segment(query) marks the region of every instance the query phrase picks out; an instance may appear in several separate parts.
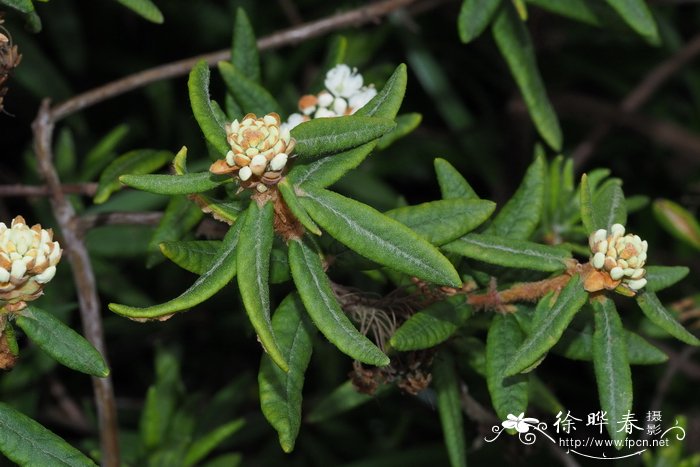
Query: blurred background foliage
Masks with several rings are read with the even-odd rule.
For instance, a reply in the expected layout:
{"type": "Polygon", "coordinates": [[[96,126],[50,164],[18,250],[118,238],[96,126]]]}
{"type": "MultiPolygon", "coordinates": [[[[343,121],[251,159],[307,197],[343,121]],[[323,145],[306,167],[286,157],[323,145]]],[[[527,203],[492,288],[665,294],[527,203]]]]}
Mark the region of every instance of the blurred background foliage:
{"type": "MultiPolygon", "coordinates": [[[[162,323],[137,324],[104,311],[105,329],[120,418],[124,456],[131,465],[170,465],[165,447],[192,440],[218,426],[243,418],[246,423],[218,447],[220,465],[234,465],[241,454],[245,465],[441,465],[447,461],[432,390],[415,397],[390,390],[334,418],[318,403],[347,379],[351,361],[319,337],[304,387],[306,419],[293,454],[283,455],[274,432],[260,413],[256,384],[260,350],[233,283],[197,309],[162,323]],[[173,414],[160,420],[168,434],[144,442],[142,412],[150,385],[169,386],[173,414]],[[166,358],[178,369],[154,371],[166,358]]],[[[380,87],[398,63],[408,63],[409,84],[402,112],[420,112],[424,118],[419,128],[345,178],[335,189],[382,210],[440,198],[432,166],[435,156],[451,161],[482,197],[502,202],[515,191],[539,140],[514,82],[489,32],[467,45],[460,43],[456,23],[461,2],[432,0],[395,13],[378,24],[341,31],[349,40],[347,63],[360,69],[367,81],[380,87]]],[[[610,14],[580,22],[542,8],[557,2],[526,1],[529,30],[545,85],[561,121],[564,138],[562,154],[571,156],[599,123],[613,126],[586,160],[577,160],[577,173],[604,166],[623,181],[625,194],[670,199],[694,216],[700,204],[700,68],[696,62],[681,68],[639,109],[626,114],[618,110],[620,102],[658,66],[669,61],[688,43],[700,41],[700,5],[693,1],[661,0],[650,2],[659,29],[659,43],[653,45],[610,14]]],[[[158,1],[165,20],[162,24],[149,23],[113,1],[54,0],[35,4],[44,28],[35,34],[23,29],[24,18],[8,10],[5,23],[24,58],[10,79],[1,122],[0,184],[39,184],[31,144],[31,123],[43,98],[58,102],[98,85],[162,63],[229,47],[235,9],[245,8],[258,36],[361,5],[361,1],[276,0],[158,1]]],[[[139,147],[176,151],[184,144],[203,161],[207,150],[189,105],[185,76],[156,83],[92,107],[62,122],[56,134],[56,163],[64,184],[96,180],[100,162],[139,147]]],[[[38,349],[25,347],[18,367],[0,378],[0,397],[83,449],[97,448],[89,378],[56,365],[38,349]]],[[[153,304],[167,300],[188,287],[195,277],[167,261],[146,270],[145,260],[154,226],[97,226],[87,236],[102,302],[153,304]]],[[[651,339],[672,356],[668,365],[634,367],[635,406],[640,412],[658,403],[666,415],[686,415],[688,453],[700,451],[700,407],[697,401],[700,359],[678,343],[651,339]]],[[[291,114],[299,95],[313,90],[330,38],[322,37],[261,54],[265,84],[291,114]]],[[[538,371],[563,406],[572,412],[597,410],[592,367],[552,355],[538,371]]],[[[653,244],[653,263],[700,267],[697,245],[664,227],[663,213],[654,215],[651,203],[631,217],[628,227],[653,244]]],[[[471,465],[526,458],[528,465],[550,461],[553,455],[542,447],[525,449],[515,440],[483,445],[479,424],[465,420],[471,465]]],[[[123,190],[101,206],[75,195],[72,200],[82,214],[116,211],[155,211],[164,209],[168,197],[123,190]]],[[[74,289],[67,260],[38,305],[80,328],[74,289]]],[[[0,198],[0,218],[6,221],[18,213],[47,227],[55,224],[46,198],[0,198]]],[[[697,321],[700,285],[694,272],[686,280],[662,295],[666,303],[675,302],[691,330],[697,321]]],[[[488,407],[486,384],[471,370],[461,373],[472,397],[488,407]]],[[[641,316],[620,308],[627,327],[634,328],[641,316]]],[[[212,96],[223,95],[223,82],[212,80],[212,96]]],[[[366,281],[370,290],[382,292],[382,286],[366,281]]],[[[276,291],[280,299],[289,290],[282,286],[276,291]]],[[[648,457],[649,466],[663,461],[648,457]]]]}

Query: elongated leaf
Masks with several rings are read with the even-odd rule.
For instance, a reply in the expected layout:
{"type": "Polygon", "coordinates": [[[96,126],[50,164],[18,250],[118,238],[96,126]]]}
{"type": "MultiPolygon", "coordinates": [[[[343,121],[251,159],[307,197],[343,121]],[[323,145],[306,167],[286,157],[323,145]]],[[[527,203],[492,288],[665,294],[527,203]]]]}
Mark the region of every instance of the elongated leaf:
{"type": "Polygon", "coordinates": [[[281,350],[289,357],[289,369],[286,373],[276,366],[268,356],[263,355],[258,376],[261,408],[264,416],[278,433],[280,445],[287,454],[292,451],[300,428],[302,407],[302,392],[304,380],[304,374],[309,363],[312,351],[312,328],[305,320],[304,306],[296,294],[290,294],[281,302],[272,319],[272,325],[281,350]]]}
{"type": "Polygon", "coordinates": [[[80,179],[86,181],[91,180],[106,166],[113,160],[116,149],[126,136],[130,128],[125,124],[121,124],[114,128],[97,143],[87,154],[82,165],[80,179]]]}
{"type": "Polygon", "coordinates": [[[121,188],[119,177],[126,174],[146,174],[154,171],[160,168],[173,158],[173,154],[168,151],[161,151],[150,149],[139,149],[127,153],[119,157],[107,166],[101,175],[99,182],[97,191],[94,198],[94,203],[99,204],[104,203],[110,196],[114,192],[121,188]]]}
{"type": "Polygon", "coordinates": [[[528,32],[522,23],[514,7],[508,1],[497,15],[493,25],[493,36],[500,51],[506,61],[527,105],[529,112],[538,131],[545,141],[555,150],[560,150],[562,145],[562,134],[556,114],[549,100],[537,66],[534,48],[528,32]]]}
{"type": "Polygon", "coordinates": [[[468,43],[482,34],[493,18],[501,3],[501,0],[464,0],[461,7],[458,18],[458,29],[460,38],[463,43],[468,43]]]}
{"type": "Polygon", "coordinates": [[[595,26],[601,26],[601,21],[599,14],[600,6],[604,4],[592,3],[587,0],[568,0],[564,3],[559,0],[527,0],[529,4],[535,5],[558,15],[570,18],[575,20],[581,22],[595,26]]]}
{"type": "Polygon", "coordinates": [[[246,12],[243,8],[237,8],[231,50],[231,62],[239,71],[249,79],[257,83],[261,83],[261,77],[257,43],[254,31],[246,12]]]}
{"type": "Polygon", "coordinates": [[[395,70],[386,83],[382,90],[364,106],[357,111],[354,115],[361,116],[383,118],[393,120],[397,115],[405,94],[407,83],[407,68],[405,64],[400,64],[395,70]]]}
{"type": "Polygon", "coordinates": [[[240,105],[245,113],[252,113],[260,117],[272,112],[281,113],[280,106],[269,92],[259,84],[245,76],[242,72],[229,62],[219,62],[218,67],[224,81],[229,91],[240,105]]]}
{"type": "Polygon", "coordinates": [[[437,284],[449,285],[455,287],[461,286],[461,280],[451,263],[431,245],[402,224],[383,215],[371,207],[326,190],[308,188],[301,201],[313,219],[332,236],[356,252],[378,263],[437,284]]]}
{"type": "Polygon", "coordinates": [[[516,352],[515,356],[505,371],[505,375],[514,375],[523,371],[542,358],[547,351],[555,345],[574,316],[585,303],[589,295],[583,287],[580,275],[574,275],[560,293],[554,305],[550,307],[543,306],[538,308],[533,319],[532,331],[516,352]]]}
{"type": "Polygon", "coordinates": [[[245,204],[239,200],[227,200],[227,201],[215,199],[202,193],[188,195],[195,202],[204,213],[211,214],[214,219],[233,225],[236,221],[245,207],[245,204]]]}
{"type": "Polygon", "coordinates": [[[516,351],[523,341],[525,337],[521,330],[515,317],[511,315],[496,314],[489,328],[486,344],[486,378],[489,392],[494,409],[500,420],[506,420],[509,414],[519,414],[525,412],[528,404],[529,374],[519,374],[512,376],[506,376],[505,370],[516,355],[516,351]]]}
{"type": "Polygon", "coordinates": [[[200,275],[205,273],[209,268],[216,257],[221,247],[221,241],[216,241],[196,240],[194,241],[169,241],[164,242],[159,245],[161,252],[169,259],[182,268],[193,273],[200,275]]]}
{"type": "Polygon", "coordinates": [[[678,339],[690,345],[696,346],[700,346],[700,340],[684,328],[661,303],[655,293],[648,291],[641,291],[636,298],[638,304],[648,319],[659,327],[678,339]]]}
{"type": "Polygon", "coordinates": [[[593,188],[588,175],[584,173],[582,176],[579,190],[581,214],[581,218],[584,226],[587,232],[591,233],[597,230],[594,226],[602,223],[598,219],[594,219],[593,194],[592,190],[593,188]]]}
{"type": "Polygon", "coordinates": [[[336,154],[331,157],[322,158],[306,164],[301,164],[295,165],[289,173],[287,177],[293,184],[303,186],[311,186],[324,188],[334,183],[344,176],[346,173],[355,168],[370,154],[377,144],[377,140],[363,145],[356,148],[336,154]]]}
{"type": "Polygon", "coordinates": [[[158,24],[162,24],[164,20],[162,13],[156,5],[150,0],[117,0],[117,2],[130,9],[148,21],[158,24]]]}
{"type": "Polygon", "coordinates": [[[384,135],[380,138],[377,147],[381,150],[385,149],[399,139],[400,139],[412,132],[419,126],[422,120],[422,115],[418,113],[409,113],[407,114],[398,115],[395,120],[397,126],[390,132],[384,135]]]}
{"type": "Polygon", "coordinates": [[[392,130],[396,125],[394,121],[389,119],[351,115],[342,117],[313,119],[300,124],[291,131],[292,137],[296,138],[295,154],[297,158],[301,160],[342,152],[362,145],[378,138],[392,130]]]}
{"type": "MultiPolygon", "coordinates": [[[[625,346],[625,332],[613,301],[606,299],[601,302],[595,299],[593,302],[595,329],[592,342],[593,360],[600,402],[602,410],[607,412],[609,421],[620,421],[632,409],[632,379],[625,346]]],[[[623,440],[627,437],[625,430],[620,430],[617,424],[609,423],[607,427],[610,437],[614,440],[623,440]]]]}
{"type": "Polygon", "coordinates": [[[245,424],[245,420],[241,418],[232,421],[215,429],[211,432],[196,440],[191,444],[187,451],[183,460],[183,467],[189,467],[195,465],[201,461],[226,439],[241,429],[245,424]]]}
{"type": "Polygon", "coordinates": [[[470,199],[478,199],[479,197],[463,176],[445,159],[437,158],[433,161],[438,181],[443,199],[465,198],[470,199]]]}
{"type": "Polygon", "coordinates": [[[428,241],[435,245],[442,245],[454,240],[471,231],[483,223],[495,209],[496,204],[488,200],[450,199],[423,203],[419,205],[402,207],[386,212],[385,215],[394,219],[409,227],[428,241]]]}
{"type": "Polygon", "coordinates": [[[195,226],[199,223],[203,216],[201,209],[184,196],[176,196],[171,198],[157,227],[152,236],[148,246],[149,252],[146,262],[147,267],[151,267],[163,260],[163,256],[159,248],[160,244],[165,241],[174,241],[180,239],[195,226]]]}
{"type": "Polygon", "coordinates": [[[467,463],[466,454],[466,441],[464,435],[458,378],[456,374],[452,357],[446,352],[442,352],[435,360],[433,366],[434,384],[437,400],[437,406],[451,467],[466,467],[467,463]]]}
{"type": "Polygon", "coordinates": [[[345,412],[349,411],[370,401],[375,400],[379,396],[387,392],[391,389],[391,385],[383,385],[379,386],[373,395],[361,393],[356,390],[351,381],[348,380],[336,388],[321,400],[316,406],[312,408],[305,420],[310,423],[321,423],[345,412]]]}
{"type": "Polygon", "coordinates": [[[35,421],[3,403],[0,403],[0,451],[11,460],[19,465],[34,466],[55,466],[59,467],[66,466],[75,467],[96,466],[95,463],[65,441],[35,421]]]}
{"type": "Polygon", "coordinates": [[[217,259],[211,264],[210,268],[195,281],[193,285],[179,296],[165,303],[144,308],[132,307],[113,303],[109,304],[109,309],[116,313],[130,318],[143,319],[155,319],[188,309],[208,299],[225,286],[236,274],[236,249],[239,242],[239,235],[245,219],[244,213],[223,239],[220,249],[216,255],[217,259]]]}
{"type": "Polygon", "coordinates": [[[596,192],[593,198],[592,205],[593,213],[592,211],[593,228],[592,232],[599,229],[604,229],[609,230],[613,224],[619,223],[625,226],[627,217],[625,197],[618,182],[611,180],[596,192]]]}
{"type": "Polygon", "coordinates": [[[339,64],[345,63],[348,46],[348,41],[346,37],[341,35],[335,35],[329,42],[323,64],[319,69],[321,72],[317,74],[309,89],[315,90],[323,88],[327,71],[339,64]]]}
{"type": "Polygon", "coordinates": [[[233,180],[230,176],[220,175],[215,175],[208,172],[202,172],[200,173],[190,173],[182,175],[169,175],[159,174],[137,175],[124,175],[119,177],[119,181],[124,184],[137,189],[157,194],[172,195],[180,195],[204,192],[215,188],[225,183],[229,183],[233,180]]]}
{"type": "Polygon", "coordinates": [[[81,372],[100,377],[106,377],[109,373],[109,369],[100,353],[86,340],[79,334],[49,313],[34,306],[29,306],[17,318],[16,323],[36,345],[60,363],[68,367],[81,372]]]}
{"type": "Polygon", "coordinates": [[[529,238],[535,230],[540,220],[543,209],[546,174],[546,165],[543,155],[535,159],[528,169],[520,186],[513,196],[503,207],[495,217],[491,224],[483,233],[503,237],[524,240],[529,238]]]}
{"type": "Polygon", "coordinates": [[[167,439],[168,431],[175,416],[177,405],[183,393],[180,370],[179,359],[171,352],[160,348],[156,353],[155,364],[156,381],[148,389],[145,401],[139,422],[140,439],[144,447],[151,450],[158,447],[167,439]]]}
{"type": "Polygon", "coordinates": [[[241,296],[246,312],[262,346],[275,363],[284,371],[288,371],[287,360],[280,349],[272,326],[271,319],[269,281],[270,259],[274,235],[273,225],[274,213],[273,203],[268,202],[261,207],[253,200],[246,212],[246,220],[241,230],[237,256],[238,283],[241,296]]]}
{"type": "Polygon", "coordinates": [[[22,13],[27,14],[34,12],[34,6],[31,0],[0,0],[0,4],[1,3],[22,13]]]}
{"type": "Polygon", "coordinates": [[[413,315],[398,328],[390,340],[390,345],[397,350],[404,351],[423,349],[434,347],[450,338],[470,316],[472,312],[471,308],[466,304],[464,297],[456,296],[443,301],[437,302],[413,315]]]}
{"type": "Polygon", "coordinates": [[[624,19],[627,24],[639,34],[654,42],[659,40],[658,32],[655,20],[651,12],[648,8],[644,0],[606,0],[609,5],[618,12],[620,16],[624,19]]]}
{"type": "Polygon", "coordinates": [[[567,250],[556,247],[548,246],[522,240],[515,240],[480,234],[471,233],[441,247],[446,251],[493,264],[502,266],[535,270],[544,271],[557,271],[565,269],[572,256],[567,250]]]}
{"type": "Polygon", "coordinates": [[[671,267],[665,266],[648,266],[646,269],[646,274],[645,276],[647,283],[644,289],[650,292],[656,292],[662,290],[671,286],[678,282],[687,276],[690,270],[686,267],[680,266],[671,267]]]}
{"type": "Polygon", "coordinates": [[[342,352],[362,362],[377,366],[384,366],[389,364],[389,358],[365,336],[356,329],[340,307],[331,288],[330,282],[324,271],[319,254],[301,240],[292,240],[289,244],[289,260],[293,279],[306,309],[309,315],[322,334],[342,352]]]}
{"type": "Polygon", "coordinates": [[[309,216],[297,197],[293,187],[286,178],[278,184],[278,188],[283,198],[285,203],[296,219],[309,231],[317,235],[321,235],[321,231],[309,216]]]}
{"type": "Polygon", "coordinates": [[[700,250],[700,224],[696,218],[687,210],[678,204],[672,201],[664,199],[660,199],[653,202],[653,211],[656,218],[664,229],[678,239],[690,245],[696,249],[700,250]]]}
{"type": "Polygon", "coordinates": [[[203,134],[208,142],[214,147],[219,154],[221,159],[231,149],[227,141],[225,129],[217,117],[209,97],[210,70],[208,64],[205,60],[200,60],[194,67],[190,73],[188,83],[189,99],[194,116],[201,129],[203,134]]]}

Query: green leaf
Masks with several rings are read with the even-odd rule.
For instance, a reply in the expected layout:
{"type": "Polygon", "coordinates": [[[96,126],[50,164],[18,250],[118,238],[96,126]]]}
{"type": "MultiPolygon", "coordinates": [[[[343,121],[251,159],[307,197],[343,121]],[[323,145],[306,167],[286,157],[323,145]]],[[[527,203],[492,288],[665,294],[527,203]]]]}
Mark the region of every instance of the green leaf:
{"type": "Polygon", "coordinates": [[[549,100],[537,66],[534,48],[529,33],[522,23],[514,7],[508,1],[497,15],[492,28],[494,38],[501,53],[506,61],[517,84],[522,94],[538,132],[554,150],[559,151],[562,145],[562,134],[556,114],[549,100]]]}
{"type": "Polygon", "coordinates": [[[653,43],[657,43],[659,39],[656,23],[651,12],[648,8],[644,0],[605,0],[609,5],[618,12],[618,13],[632,29],[642,36],[648,39],[653,43]]]}
{"type": "Polygon", "coordinates": [[[236,12],[235,22],[232,40],[231,53],[231,62],[240,72],[253,82],[260,83],[261,79],[260,64],[259,60],[257,43],[254,31],[249,19],[244,9],[239,7],[236,12]]]}
{"type": "Polygon", "coordinates": [[[11,460],[19,465],[32,466],[68,466],[73,467],[96,466],[95,463],[65,441],[35,421],[3,403],[0,403],[0,451],[11,460]]]}
{"type": "Polygon", "coordinates": [[[232,421],[221,426],[208,433],[202,437],[194,441],[189,447],[182,462],[184,467],[190,467],[195,465],[201,461],[226,439],[241,429],[245,424],[245,419],[240,418],[232,421]]]}
{"type": "Polygon", "coordinates": [[[182,268],[193,273],[200,275],[205,273],[215,259],[221,247],[221,241],[216,241],[197,240],[193,241],[178,241],[164,242],[159,245],[161,252],[169,259],[182,268]]]}
{"type": "Polygon", "coordinates": [[[321,235],[321,231],[309,216],[297,197],[293,187],[285,177],[277,186],[286,205],[297,220],[309,231],[316,235],[321,235]]]}
{"type": "Polygon", "coordinates": [[[669,267],[665,266],[648,266],[646,269],[646,273],[645,278],[647,281],[645,288],[648,292],[656,292],[662,290],[671,286],[678,282],[687,276],[690,270],[686,267],[682,266],[669,267]]]}
{"type": "Polygon", "coordinates": [[[638,304],[647,318],[659,327],[678,339],[690,345],[696,346],[700,346],[700,340],[685,329],[661,303],[655,293],[650,291],[641,291],[636,298],[638,304]]]}
{"type": "Polygon", "coordinates": [[[307,188],[301,201],[313,219],[332,236],[353,250],[371,260],[383,265],[436,284],[449,285],[455,287],[461,286],[461,281],[453,266],[438,250],[402,224],[383,215],[369,206],[323,189],[307,188]]]}
{"type": "Polygon", "coordinates": [[[364,394],[357,391],[352,382],[348,380],[343,383],[323,398],[316,406],[312,408],[305,420],[310,423],[319,423],[324,422],[338,415],[351,410],[366,403],[376,399],[379,395],[384,393],[391,389],[391,385],[380,385],[373,395],[364,394]]]}
{"type": "Polygon", "coordinates": [[[60,363],[72,369],[95,376],[102,377],[109,375],[109,369],[100,353],[86,340],[79,334],[49,313],[34,306],[29,306],[17,316],[16,323],[36,345],[60,363]]]}
{"type": "Polygon", "coordinates": [[[35,11],[34,6],[31,0],[0,0],[0,3],[5,5],[18,11],[25,14],[29,14],[35,11]]]}
{"type": "Polygon", "coordinates": [[[118,178],[120,182],[133,188],[153,193],[167,195],[182,195],[207,191],[215,188],[223,184],[232,182],[232,177],[225,175],[215,175],[209,172],[202,172],[198,173],[189,173],[181,175],[147,174],[149,175],[124,175],[118,178]]]}
{"type": "Polygon", "coordinates": [[[173,241],[178,240],[200,222],[203,216],[201,209],[184,196],[173,196],[169,202],[159,223],[152,236],[148,246],[149,254],[146,260],[146,266],[149,268],[162,261],[163,257],[159,248],[160,244],[165,241],[173,241]]]}
{"type": "Polygon", "coordinates": [[[210,72],[208,63],[204,60],[200,60],[193,68],[189,74],[188,87],[190,103],[195,118],[200,127],[205,138],[216,150],[222,159],[230,149],[227,139],[225,129],[217,117],[209,97],[210,72]]]}
{"type": "Polygon", "coordinates": [[[487,200],[463,199],[450,199],[423,203],[419,205],[402,207],[385,212],[386,216],[396,220],[407,226],[434,245],[442,245],[452,241],[473,230],[487,220],[496,207],[495,203],[487,200]]]}
{"type": "Polygon", "coordinates": [[[491,224],[483,233],[513,239],[524,240],[529,238],[536,229],[541,217],[544,201],[544,193],[546,174],[546,165],[543,155],[535,159],[528,169],[520,186],[513,196],[503,207],[495,217],[491,224]]]}
{"type": "Polygon", "coordinates": [[[592,301],[594,312],[595,329],[592,341],[593,362],[601,407],[607,414],[609,422],[607,428],[611,439],[623,441],[626,437],[626,430],[618,430],[619,426],[615,422],[620,421],[632,409],[632,381],[631,372],[627,357],[625,342],[625,332],[614,304],[611,300],[604,298],[602,302],[598,300],[592,301]]]}
{"type": "Polygon", "coordinates": [[[327,71],[339,64],[345,63],[348,46],[348,41],[346,37],[341,35],[337,35],[332,37],[329,42],[323,64],[319,69],[321,72],[317,74],[309,89],[315,90],[323,88],[327,71]]]}
{"type": "Polygon", "coordinates": [[[130,9],[148,21],[158,24],[162,24],[164,20],[162,13],[156,5],[150,0],[117,0],[117,2],[130,9]]]}
{"type": "Polygon", "coordinates": [[[176,416],[176,407],[181,398],[183,391],[183,386],[181,380],[179,360],[173,352],[160,348],[156,352],[155,365],[156,381],[148,389],[139,422],[139,429],[141,442],[144,447],[151,450],[163,445],[174,425],[173,420],[176,416]]]}
{"type": "Polygon", "coordinates": [[[509,239],[487,235],[470,233],[442,247],[446,251],[485,262],[502,266],[551,272],[564,270],[571,259],[571,254],[567,251],[558,247],[542,245],[529,241],[509,239]]]}
{"type": "Polygon", "coordinates": [[[688,244],[696,249],[700,250],[700,224],[694,216],[687,210],[678,204],[666,199],[658,199],[653,204],[653,211],[656,218],[663,228],[676,238],[688,244]]]}
{"type": "Polygon", "coordinates": [[[407,83],[407,68],[405,64],[400,64],[389,78],[382,90],[365,105],[354,114],[357,116],[374,117],[393,120],[397,115],[405,94],[407,83]]]}
{"type": "Polygon", "coordinates": [[[98,142],[86,155],[82,167],[80,178],[82,180],[91,180],[106,166],[114,159],[114,155],[117,147],[124,139],[128,133],[129,128],[125,123],[117,126],[101,139],[98,142]]]}
{"type": "MultiPolygon", "coordinates": [[[[581,277],[577,274],[570,279],[552,306],[538,306],[533,319],[532,331],[516,352],[514,357],[505,371],[505,375],[514,375],[525,370],[543,357],[547,351],[555,345],[568,325],[579,310],[586,302],[588,298],[588,294],[583,287],[581,277]]],[[[548,300],[547,296],[542,300],[548,300]]]]}
{"type": "Polygon", "coordinates": [[[588,0],[567,0],[565,3],[560,0],[526,0],[531,4],[547,10],[558,15],[570,18],[575,20],[581,22],[595,26],[601,26],[601,22],[599,15],[600,4],[591,2],[588,0]]]}
{"type": "Polygon", "coordinates": [[[292,452],[301,423],[302,403],[302,392],[304,381],[304,374],[309,363],[312,351],[312,331],[305,321],[304,305],[296,294],[290,294],[281,302],[272,319],[272,325],[281,350],[289,357],[289,371],[285,372],[279,369],[268,356],[263,355],[258,376],[261,409],[265,417],[278,433],[281,447],[287,453],[292,452]]]}
{"type": "Polygon", "coordinates": [[[329,280],[326,275],[319,255],[303,241],[298,239],[294,239],[289,242],[289,261],[293,279],[306,309],[316,326],[326,338],[344,353],[359,361],[376,366],[384,366],[389,364],[389,358],[365,336],[358,331],[341,308],[334,294],[329,280]]]}
{"type": "Polygon", "coordinates": [[[399,139],[407,135],[416,129],[420,124],[422,120],[422,115],[418,113],[409,113],[405,114],[399,115],[395,120],[397,126],[390,132],[382,136],[379,140],[377,147],[381,150],[385,149],[399,139]]]}
{"type": "Polygon", "coordinates": [[[304,122],[292,129],[291,133],[296,142],[294,153],[299,161],[337,153],[360,146],[376,139],[394,129],[396,125],[394,121],[384,118],[368,117],[353,115],[341,117],[314,119],[304,122]]]}
{"type": "Polygon", "coordinates": [[[269,202],[260,207],[256,201],[251,201],[244,224],[242,228],[237,252],[237,263],[239,291],[249,319],[258,336],[259,341],[272,360],[285,372],[289,370],[287,361],[279,347],[271,322],[270,296],[269,285],[270,257],[274,236],[273,222],[274,214],[273,203],[269,202]]]}
{"type": "Polygon", "coordinates": [[[396,331],[389,341],[392,348],[401,351],[406,351],[424,349],[434,347],[450,338],[472,314],[472,309],[466,304],[464,296],[455,296],[443,301],[439,301],[416,313],[406,320],[396,331]]]}
{"type": "Polygon", "coordinates": [[[610,230],[611,226],[617,223],[625,225],[627,219],[626,204],[623,192],[617,181],[611,180],[612,183],[606,183],[595,193],[592,203],[592,209],[593,231],[600,229],[610,230]]]}
{"type": "Polygon", "coordinates": [[[176,312],[186,310],[208,299],[225,286],[236,274],[236,250],[242,225],[245,220],[245,212],[226,235],[223,240],[220,249],[216,255],[216,260],[211,264],[210,268],[195,281],[193,285],[179,296],[165,303],[144,308],[132,307],[113,303],[109,304],[109,309],[116,313],[130,318],[141,319],[158,319],[176,312]]]}
{"type": "Polygon", "coordinates": [[[290,180],[294,185],[319,187],[324,188],[335,183],[348,172],[358,166],[370,154],[377,144],[377,140],[352,149],[329,157],[322,158],[306,164],[295,164],[286,178],[290,180]]]}
{"type": "Polygon", "coordinates": [[[579,190],[581,214],[581,218],[585,229],[588,233],[594,233],[597,229],[593,226],[599,223],[598,219],[594,219],[594,210],[592,200],[593,200],[592,185],[589,180],[589,176],[585,172],[582,176],[579,190]]]}
{"type": "Polygon", "coordinates": [[[230,200],[226,201],[215,199],[201,193],[188,195],[199,207],[202,211],[208,214],[211,214],[213,218],[222,222],[232,225],[236,222],[241,213],[246,206],[241,200],[230,200]]]}
{"type": "Polygon", "coordinates": [[[101,175],[96,193],[94,199],[95,204],[101,204],[108,200],[111,194],[121,188],[119,177],[125,174],[145,174],[150,173],[160,168],[173,158],[173,154],[168,151],[162,151],[150,149],[137,149],[129,152],[117,158],[105,168],[101,175]]]}
{"type": "Polygon", "coordinates": [[[493,19],[497,10],[501,3],[501,0],[463,0],[457,21],[459,34],[460,38],[463,43],[468,43],[480,36],[493,19]]]}
{"type": "Polygon", "coordinates": [[[76,164],[76,153],[75,142],[72,131],[68,127],[64,127],[60,131],[56,139],[54,154],[54,164],[58,174],[61,179],[72,178],[75,172],[76,164]]]}
{"type": "Polygon", "coordinates": [[[463,198],[472,199],[479,199],[479,197],[463,176],[446,160],[441,158],[434,159],[434,165],[438,181],[443,199],[463,198]]]}
{"type": "Polygon", "coordinates": [[[523,342],[524,336],[514,316],[503,314],[495,314],[489,329],[486,344],[486,378],[489,392],[494,409],[500,420],[505,420],[509,414],[519,414],[526,411],[528,403],[529,375],[525,374],[519,374],[512,376],[506,376],[505,371],[509,364],[516,356],[516,351],[523,342]]]}
{"type": "Polygon", "coordinates": [[[463,429],[461,401],[458,379],[455,371],[453,359],[447,352],[442,352],[435,360],[433,366],[434,386],[436,394],[438,411],[442,427],[444,439],[452,467],[466,467],[467,463],[466,454],[466,442],[463,429]]]}
{"type": "Polygon", "coordinates": [[[245,113],[252,113],[259,117],[261,117],[272,112],[280,113],[281,109],[279,105],[272,95],[262,86],[249,78],[232,64],[228,62],[219,62],[218,67],[224,81],[229,91],[240,105],[245,113]]]}

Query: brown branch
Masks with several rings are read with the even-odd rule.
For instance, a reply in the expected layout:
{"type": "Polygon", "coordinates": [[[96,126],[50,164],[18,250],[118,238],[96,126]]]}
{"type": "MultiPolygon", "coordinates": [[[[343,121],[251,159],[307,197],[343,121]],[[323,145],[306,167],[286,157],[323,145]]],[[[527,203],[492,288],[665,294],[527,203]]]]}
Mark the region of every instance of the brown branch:
{"type": "Polygon", "coordinates": [[[632,129],[649,138],[659,144],[670,147],[689,162],[696,164],[700,163],[700,137],[680,126],[670,122],[658,120],[634,113],[629,110],[622,110],[608,103],[586,96],[570,95],[554,96],[553,102],[558,112],[574,117],[597,121],[602,120],[613,122],[618,125],[632,129]]]}
{"type": "MultiPolygon", "coordinates": [[[[52,192],[48,185],[43,185],[37,186],[18,184],[0,185],[0,197],[23,197],[46,196],[50,196],[52,192]]],[[[98,183],[78,183],[76,184],[63,184],[60,189],[65,194],[78,194],[92,197],[96,192],[98,183]]]]}
{"type": "MultiPolygon", "coordinates": [[[[646,76],[627,96],[620,104],[618,112],[630,113],[640,109],[663,84],[694,59],[700,52],[700,35],[695,35],[685,46],[672,56],[652,69],[646,76]]],[[[583,166],[592,155],[596,147],[613,127],[614,114],[603,123],[598,124],[574,150],[571,154],[577,169],[583,166]]]]}
{"type": "MultiPolygon", "coordinates": [[[[94,275],[87,249],[75,228],[73,220],[77,217],[73,207],[64,194],[58,174],[53,164],[52,139],[55,123],[52,119],[48,100],[44,100],[32,126],[34,137],[34,149],[37,156],[38,168],[51,192],[50,200],[53,211],[63,236],[62,243],[72,267],[73,276],[77,287],[83,331],[86,337],[107,361],[99,298],[97,294],[94,275]]],[[[92,377],[98,415],[103,465],[109,467],[118,467],[120,463],[117,417],[111,375],[104,378],[92,377]]]]}
{"type": "MultiPolygon", "coordinates": [[[[55,106],[50,112],[51,119],[55,122],[97,103],[157,81],[184,75],[200,60],[205,60],[209,65],[213,65],[220,61],[228,59],[231,49],[225,49],[162,65],[127,76],[73,97],[55,106]]],[[[259,50],[267,50],[281,47],[324,35],[329,32],[351,26],[357,27],[375,21],[398,9],[406,7],[417,0],[384,0],[352,10],[290,28],[259,39],[258,44],[259,50]]]]}
{"type": "Polygon", "coordinates": [[[507,305],[519,302],[532,302],[536,301],[551,291],[558,291],[566,285],[572,277],[568,272],[545,280],[533,282],[517,283],[507,289],[501,291],[497,291],[493,283],[491,290],[483,293],[475,294],[467,294],[467,303],[479,310],[491,310],[499,312],[507,312],[515,310],[507,305]]]}

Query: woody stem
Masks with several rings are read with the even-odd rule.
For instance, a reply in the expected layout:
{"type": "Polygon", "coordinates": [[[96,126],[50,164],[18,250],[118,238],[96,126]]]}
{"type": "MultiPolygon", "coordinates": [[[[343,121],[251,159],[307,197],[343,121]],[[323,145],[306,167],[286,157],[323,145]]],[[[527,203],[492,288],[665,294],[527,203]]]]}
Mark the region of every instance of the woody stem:
{"type": "Polygon", "coordinates": [[[499,291],[494,289],[483,293],[473,294],[467,294],[467,302],[475,308],[480,310],[509,311],[503,306],[519,302],[533,302],[538,300],[549,292],[561,290],[567,284],[571,277],[570,271],[567,271],[555,277],[535,282],[519,283],[515,284],[507,289],[499,291]]]}

